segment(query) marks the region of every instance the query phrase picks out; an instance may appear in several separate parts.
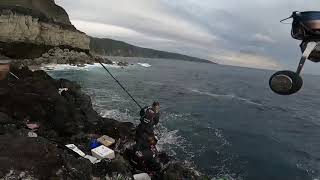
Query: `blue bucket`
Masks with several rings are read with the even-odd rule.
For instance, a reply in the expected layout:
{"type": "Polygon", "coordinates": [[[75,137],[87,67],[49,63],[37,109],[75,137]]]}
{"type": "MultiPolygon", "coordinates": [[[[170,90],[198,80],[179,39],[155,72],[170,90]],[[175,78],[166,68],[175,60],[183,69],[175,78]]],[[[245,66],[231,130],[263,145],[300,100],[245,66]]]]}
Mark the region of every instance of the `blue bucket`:
{"type": "Polygon", "coordinates": [[[101,143],[96,140],[98,139],[93,139],[92,141],[91,139],[90,145],[90,149],[93,149],[98,147],[102,145],[101,143]]]}

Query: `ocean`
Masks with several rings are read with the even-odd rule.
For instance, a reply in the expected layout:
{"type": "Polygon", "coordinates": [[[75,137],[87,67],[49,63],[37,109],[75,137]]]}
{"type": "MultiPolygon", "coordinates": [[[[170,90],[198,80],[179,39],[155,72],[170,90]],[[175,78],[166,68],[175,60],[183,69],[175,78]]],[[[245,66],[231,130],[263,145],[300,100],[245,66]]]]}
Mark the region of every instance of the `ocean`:
{"type": "MultiPolygon", "coordinates": [[[[157,100],[161,103],[161,117],[157,133],[160,139],[159,148],[175,156],[180,160],[213,178],[226,177],[230,179],[249,180],[314,180],[320,177],[320,95],[319,76],[304,75],[304,87],[299,93],[289,96],[280,96],[275,94],[269,89],[268,82],[269,78],[274,72],[270,71],[176,60],[128,58],[129,66],[123,68],[116,66],[107,65],[109,69],[137,100],[142,105],[148,105],[157,100]]],[[[48,71],[54,78],[64,78],[78,82],[92,98],[94,107],[102,116],[116,119],[122,121],[128,121],[138,124],[139,120],[139,109],[134,103],[106,72],[103,68],[97,65],[91,65],[83,68],[59,65],[48,71]]]]}

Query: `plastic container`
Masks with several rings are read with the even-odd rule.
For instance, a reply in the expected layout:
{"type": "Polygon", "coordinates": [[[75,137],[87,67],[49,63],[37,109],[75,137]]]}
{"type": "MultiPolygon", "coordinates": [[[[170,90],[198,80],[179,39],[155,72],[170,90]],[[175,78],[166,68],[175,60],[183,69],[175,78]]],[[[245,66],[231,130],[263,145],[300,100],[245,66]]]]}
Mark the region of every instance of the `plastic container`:
{"type": "Polygon", "coordinates": [[[65,145],[65,146],[76,153],[82,157],[86,156],[85,155],[85,153],[81,151],[78,147],[73,144],[67,144],[69,145],[65,145]]]}
{"type": "Polygon", "coordinates": [[[97,141],[107,147],[108,147],[115,143],[115,140],[112,138],[106,135],[103,135],[103,136],[97,139],[97,141]]]}
{"type": "Polygon", "coordinates": [[[95,164],[100,162],[102,160],[100,160],[95,157],[88,155],[87,155],[83,157],[87,159],[93,164],[95,164]]]}
{"type": "Polygon", "coordinates": [[[94,139],[90,141],[90,149],[93,149],[98,147],[102,145],[101,143],[96,140],[98,139],[94,139]]]}
{"type": "Polygon", "coordinates": [[[140,174],[136,174],[132,177],[134,177],[134,180],[151,180],[150,176],[146,173],[142,173],[140,174]]]}
{"type": "Polygon", "coordinates": [[[92,154],[92,156],[97,158],[100,159],[109,159],[111,160],[115,158],[115,154],[113,150],[103,145],[100,146],[91,150],[92,154]]]}

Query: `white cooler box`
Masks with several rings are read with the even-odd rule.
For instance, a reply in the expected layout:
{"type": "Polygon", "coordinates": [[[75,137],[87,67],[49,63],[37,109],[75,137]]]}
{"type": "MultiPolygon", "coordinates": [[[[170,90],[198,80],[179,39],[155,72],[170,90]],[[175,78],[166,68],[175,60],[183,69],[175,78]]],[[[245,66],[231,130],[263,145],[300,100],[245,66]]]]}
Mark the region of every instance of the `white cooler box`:
{"type": "Polygon", "coordinates": [[[134,180],[151,180],[150,176],[146,173],[142,173],[140,174],[135,174],[134,176],[134,180]]]}
{"type": "Polygon", "coordinates": [[[100,146],[91,150],[92,154],[92,156],[93,156],[99,159],[106,159],[104,158],[110,159],[110,160],[115,158],[115,154],[113,150],[103,145],[100,146]]]}

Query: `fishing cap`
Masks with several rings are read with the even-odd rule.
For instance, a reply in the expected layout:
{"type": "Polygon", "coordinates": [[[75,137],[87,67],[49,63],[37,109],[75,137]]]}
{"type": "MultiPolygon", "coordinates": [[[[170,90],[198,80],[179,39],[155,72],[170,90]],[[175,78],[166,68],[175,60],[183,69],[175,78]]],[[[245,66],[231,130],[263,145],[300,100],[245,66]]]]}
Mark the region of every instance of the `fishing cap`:
{"type": "Polygon", "coordinates": [[[9,57],[1,56],[0,54],[0,65],[9,64],[11,63],[11,59],[7,58],[9,57]]]}

